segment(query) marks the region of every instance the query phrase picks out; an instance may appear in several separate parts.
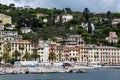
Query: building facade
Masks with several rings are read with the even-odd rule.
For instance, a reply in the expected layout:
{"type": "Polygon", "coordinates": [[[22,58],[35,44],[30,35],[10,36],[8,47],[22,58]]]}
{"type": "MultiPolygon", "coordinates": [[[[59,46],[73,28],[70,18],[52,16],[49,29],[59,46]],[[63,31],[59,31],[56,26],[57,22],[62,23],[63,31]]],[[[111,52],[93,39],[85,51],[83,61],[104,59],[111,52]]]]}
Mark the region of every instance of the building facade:
{"type": "Polygon", "coordinates": [[[69,45],[73,46],[77,46],[84,45],[84,39],[80,36],[82,35],[73,35],[69,36],[66,40],[66,45],[68,45],[71,46],[69,45]]]}
{"type": "Polygon", "coordinates": [[[89,45],[91,46],[85,46],[87,47],[83,46],[82,46],[78,49],[80,49],[79,58],[81,62],[92,62],[90,63],[94,62],[107,63],[111,65],[118,64],[120,63],[120,49],[115,47],[107,46],[99,46],[89,45]]]}
{"type": "Polygon", "coordinates": [[[9,16],[4,14],[0,14],[0,19],[2,22],[2,24],[12,24],[12,18],[9,16]]]}
{"type": "Polygon", "coordinates": [[[64,48],[64,61],[79,61],[79,48],[75,46],[74,47],[72,46],[73,47],[67,46],[65,47],[64,48]]]}
{"type": "Polygon", "coordinates": [[[67,22],[73,19],[73,15],[69,14],[67,14],[63,15],[57,16],[57,20],[56,18],[55,22],[59,22],[61,18],[62,22],[63,23],[67,22]]]}
{"type": "Polygon", "coordinates": [[[109,32],[109,37],[106,38],[107,41],[111,43],[117,43],[119,40],[118,35],[117,37],[116,32],[109,32]]]}

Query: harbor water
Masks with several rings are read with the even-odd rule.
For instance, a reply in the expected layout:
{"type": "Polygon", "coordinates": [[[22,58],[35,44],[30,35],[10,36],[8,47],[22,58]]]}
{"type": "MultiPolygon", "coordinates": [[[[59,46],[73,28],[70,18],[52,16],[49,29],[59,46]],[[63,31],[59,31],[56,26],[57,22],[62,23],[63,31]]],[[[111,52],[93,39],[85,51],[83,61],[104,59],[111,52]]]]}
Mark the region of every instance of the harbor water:
{"type": "Polygon", "coordinates": [[[86,70],[86,73],[56,73],[42,74],[14,74],[0,75],[0,80],[120,80],[120,69],[89,69],[91,70],[86,70]]]}

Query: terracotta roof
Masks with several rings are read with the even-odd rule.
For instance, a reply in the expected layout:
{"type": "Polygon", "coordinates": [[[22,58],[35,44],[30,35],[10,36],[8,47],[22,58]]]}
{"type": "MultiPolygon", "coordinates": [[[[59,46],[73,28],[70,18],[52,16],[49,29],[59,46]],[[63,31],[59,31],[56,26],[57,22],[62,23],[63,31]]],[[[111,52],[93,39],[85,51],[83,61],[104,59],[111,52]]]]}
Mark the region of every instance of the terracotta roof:
{"type": "Polygon", "coordinates": [[[31,43],[27,40],[21,40],[22,43],[31,43]]]}
{"type": "Polygon", "coordinates": [[[78,48],[76,47],[65,47],[65,50],[78,50],[78,48]]]}

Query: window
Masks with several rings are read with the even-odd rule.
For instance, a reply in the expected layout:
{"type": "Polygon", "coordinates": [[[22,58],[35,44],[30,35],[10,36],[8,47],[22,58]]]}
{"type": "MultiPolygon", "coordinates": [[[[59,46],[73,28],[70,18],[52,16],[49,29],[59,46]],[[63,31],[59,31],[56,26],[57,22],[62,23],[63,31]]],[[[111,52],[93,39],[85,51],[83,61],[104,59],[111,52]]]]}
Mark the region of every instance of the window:
{"type": "Polygon", "coordinates": [[[17,44],[15,44],[15,47],[17,47],[17,44]]]}
{"type": "Polygon", "coordinates": [[[73,52],[73,57],[75,55],[73,52]]]}
{"type": "Polygon", "coordinates": [[[14,44],[12,44],[12,47],[14,47],[14,44]]]}

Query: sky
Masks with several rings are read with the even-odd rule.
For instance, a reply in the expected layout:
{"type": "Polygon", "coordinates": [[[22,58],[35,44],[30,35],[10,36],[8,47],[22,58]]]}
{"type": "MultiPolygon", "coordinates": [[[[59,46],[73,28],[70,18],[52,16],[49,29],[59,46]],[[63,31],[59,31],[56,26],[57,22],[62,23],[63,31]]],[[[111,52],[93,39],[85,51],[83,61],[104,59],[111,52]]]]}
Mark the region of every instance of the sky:
{"type": "Polygon", "coordinates": [[[68,7],[72,9],[74,11],[81,11],[85,10],[83,9],[87,7],[91,12],[105,12],[109,11],[114,12],[120,12],[120,1],[118,0],[0,0],[1,5],[2,4],[5,4],[10,5],[8,4],[13,3],[17,6],[21,6],[22,7],[26,5],[28,5],[33,8],[39,7],[44,8],[51,8],[55,7],[59,9],[62,9],[68,7]]]}

